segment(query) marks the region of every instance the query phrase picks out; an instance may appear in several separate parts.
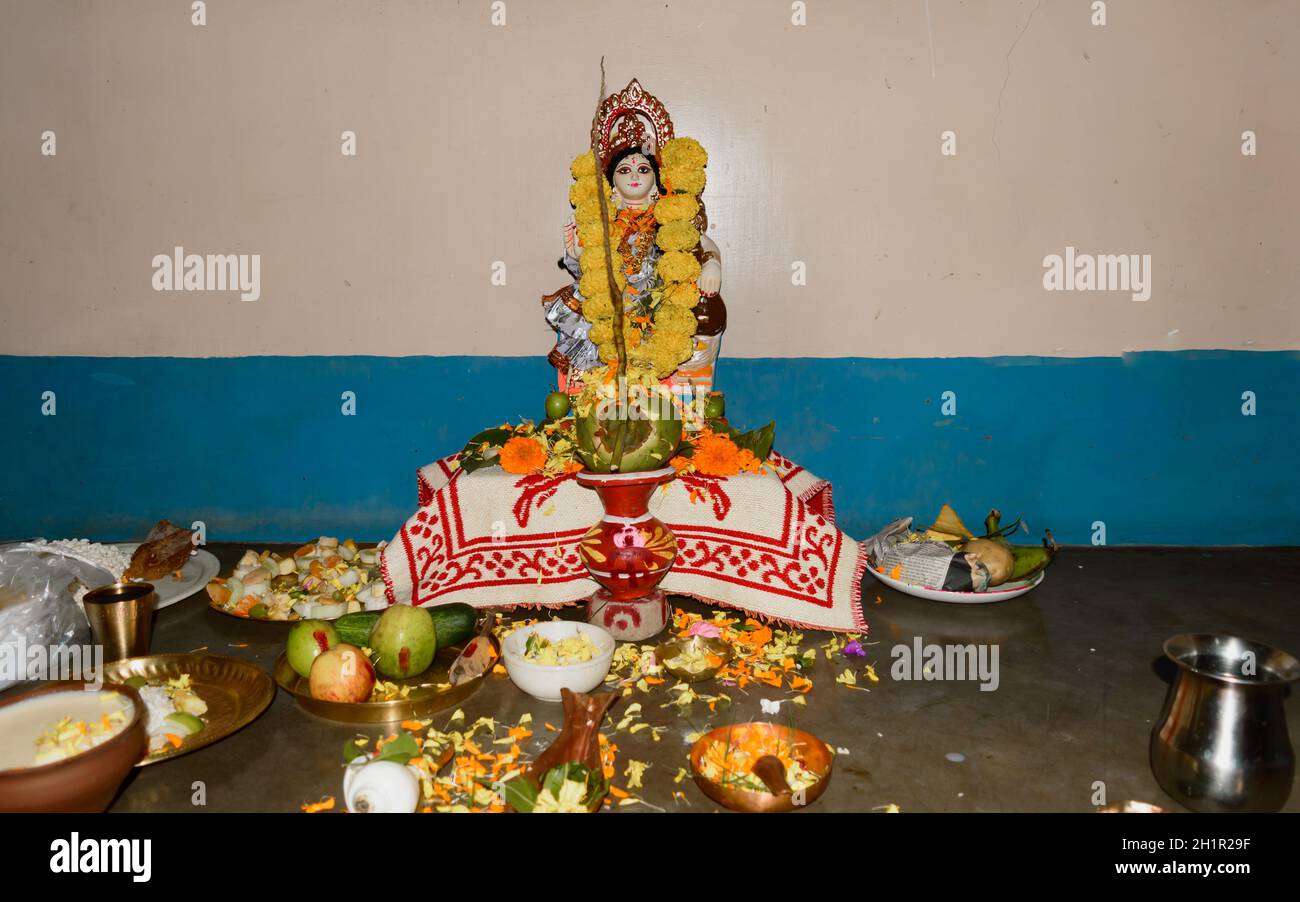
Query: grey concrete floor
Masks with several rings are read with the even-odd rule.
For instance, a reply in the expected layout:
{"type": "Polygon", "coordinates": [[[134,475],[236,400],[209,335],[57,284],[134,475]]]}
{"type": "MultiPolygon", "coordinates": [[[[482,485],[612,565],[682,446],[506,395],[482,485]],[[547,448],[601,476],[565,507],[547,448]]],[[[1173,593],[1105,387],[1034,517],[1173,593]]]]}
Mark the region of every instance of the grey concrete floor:
{"type": "MultiPolygon", "coordinates": [[[[990,605],[954,606],[906,597],[867,577],[862,597],[870,629],[867,663],[872,662],[882,680],[856,692],[833,681],[844,661],[828,663],[820,651],[806,708],[786,704],[777,718],[761,715],[760,698],[787,698],[791,693],[750,685],[748,692],[726,688],[736,704],[713,715],[697,702],[689,720],[659,706],[667,694],[637,695],[646,721],[671,727],[656,743],[648,732],[617,734],[620,772],[630,758],[651,762],[642,794],[650,803],[671,811],[713,811],[716,807],[689,782],[674,784],[672,778],[686,762],[687,734],[707,724],[788,719],[849,753],[837,759],[832,783],[814,811],[866,811],[893,803],[905,811],[1090,811],[1096,781],[1104,782],[1108,801],[1135,799],[1178,808],[1158,787],[1147,764],[1147,742],[1171,676],[1160,664],[1162,641],[1180,632],[1229,632],[1300,654],[1300,549],[1067,548],[1037,590],[1019,599],[990,605]],[[976,682],[903,682],[890,678],[890,648],[919,636],[925,643],[998,645],[1001,683],[995,692],[981,692],[976,682]],[[686,802],[672,800],[673,790],[684,790],[686,802]]],[[[314,718],[280,690],[270,709],[248,728],[211,747],[134,773],[114,805],[113,811],[191,811],[195,780],[206,785],[208,811],[292,811],[327,794],[341,798],[341,747],[356,729],[314,718]]],[[[203,593],[158,614],[153,644],[156,653],[197,649],[249,658],[269,670],[282,647],[288,625],[243,622],[210,610],[203,593]]],[[[531,711],[536,724],[560,721],[560,707],[534,700],[516,689],[506,676],[489,676],[463,707],[470,720],[486,714],[508,724],[531,711]]],[[[211,545],[227,573],[245,546],[211,545]]],[[[533,755],[554,735],[539,729],[524,750],[533,755]]],[[[804,630],[804,647],[823,644],[829,634],[804,630]]],[[[1293,746],[1300,710],[1289,700],[1293,746]]],[[[708,610],[690,599],[674,599],[689,610],[708,610]]],[[[1293,794],[1285,810],[1300,811],[1300,798],[1293,794]]]]}

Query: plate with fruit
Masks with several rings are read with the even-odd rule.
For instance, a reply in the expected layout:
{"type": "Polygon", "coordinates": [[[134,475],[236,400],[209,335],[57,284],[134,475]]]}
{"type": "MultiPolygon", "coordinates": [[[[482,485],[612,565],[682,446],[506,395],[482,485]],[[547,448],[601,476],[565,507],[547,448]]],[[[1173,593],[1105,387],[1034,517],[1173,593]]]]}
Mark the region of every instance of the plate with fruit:
{"type": "Polygon", "coordinates": [[[287,555],[264,551],[247,550],[228,577],[212,579],[208,584],[209,606],[222,613],[243,619],[266,621],[335,620],[347,614],[382,610],[388,606],[384,582],[380,575],[380,556],[386,543],[370,548],[361,548],[350,538],[343,542],[334,537],[323,536],[287,555]]]}
{"type": "Polygon", "coordinates": [[[300,621],[290,630],[285,650],[277,659],[273,673],[276,683],[309,712],[331,720],[357,724],[383,723],[420,718],[462,702],[476,691],[500,653],[487,627],[494,619],[482,619],[468,604],[450,604],[424,607],[394,605],[381,612],[357,612],[332,622],[314,619],[300,621]]]}
{"type": "Polygon", "coordinates": [[[999,510],[993,508],[985,519],[985,534],[975,537],[949,505],[944,504],[933,525],[922,531],[911,530],[911,518],[896,520],[867,542],[870,549],[867,569],[883,584],[914,597],[950,603],[980,604],[1004,601],[1022,596],[1040,585],[1059,548],[1047,529],[1041,544],[1013,545],[1007,538],[1025,526],[1020,518],[1003,527],[999,510]],[[905,566],[911,568],[910,576],[925,579],[931,584],[903,580],[905,566]],[[953,589],[935,585],[940,581],[953,589]]]}

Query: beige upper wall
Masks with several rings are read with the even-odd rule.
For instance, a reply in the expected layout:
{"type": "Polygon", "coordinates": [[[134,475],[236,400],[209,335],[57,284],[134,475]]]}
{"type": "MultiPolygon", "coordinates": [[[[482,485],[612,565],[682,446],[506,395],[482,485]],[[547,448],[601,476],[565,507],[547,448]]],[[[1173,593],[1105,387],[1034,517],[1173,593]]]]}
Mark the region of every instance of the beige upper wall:
{"type": "Polygon", "coordinates": [[[363,354],[544,354],[552,342],[536,299],[559,286],[560,227],[569,215],[567,163],[586,143],[604,53],[612,91],[634,76],[667,104],[679,134],[697,137],[710,152],[708,202],[731,319],[724,353],[742,356],[1114,355],[1128,349],[1300,348],[1297,284],[1300,3],[1172,0],[1109,3],[1106,27],[1091,26],[1089,0],[928,2],[889,3],[809,0],[806,27],[791,26],[791,4],[780,0],[561,2],[506,0],[506,27],[491,25],[491,2],[209,0],[206,27],[190,25],[188,0],[24,1],[4,3],[0,41],[1,353],[123,355],[363,354]],[[233,294],[155,293],[150,260],[179,244],[189,252],[261,254],[262,299],[244,304],[233,294]],[[1120,293],[1045,293],[1041,259],[1069,245],[1091,253],[1151,254],[1154,292],[1145,304],[1120,293]],[[340,132],[357,132],[359,156],[340,155],[340,132]],[[39,155],[43,130],[57,132],[57,157],[39,155]],[[1242,157],[1240,133],[1257,132],[1259,155],[1242,157]],[[956,132],[957,156],[939,154],[942,131],[956,132]],[[807,287],[791,286],[791,262],[807,264],[807,287]],[[506,287],[489,282],[495,260],[507,263],[506,287]]]}

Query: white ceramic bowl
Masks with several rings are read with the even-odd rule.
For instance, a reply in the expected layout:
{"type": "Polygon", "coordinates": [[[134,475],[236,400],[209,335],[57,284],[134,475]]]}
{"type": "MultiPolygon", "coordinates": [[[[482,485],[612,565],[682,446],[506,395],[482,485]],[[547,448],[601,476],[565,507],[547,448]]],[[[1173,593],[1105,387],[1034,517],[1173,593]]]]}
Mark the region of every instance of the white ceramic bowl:
{"type": "Polygon", "coordinates": [[[558,620],[542,622],[518,628],[502,641],[503,658],[509,676],[518,687],[530,695],[544,701],[561,702],[561,689],[567,688],[575,692],[587,692],[601,685],[608,672],[616,644],[611,634],[600,627],[583,622],[558,620]],[[532,632],[552,641],[572,638],[582,633],[587,634],[598,649],[597,654],[589,661],[569,665],[547,666],[525,660],[524,653],[528,637],[532,632]]]}

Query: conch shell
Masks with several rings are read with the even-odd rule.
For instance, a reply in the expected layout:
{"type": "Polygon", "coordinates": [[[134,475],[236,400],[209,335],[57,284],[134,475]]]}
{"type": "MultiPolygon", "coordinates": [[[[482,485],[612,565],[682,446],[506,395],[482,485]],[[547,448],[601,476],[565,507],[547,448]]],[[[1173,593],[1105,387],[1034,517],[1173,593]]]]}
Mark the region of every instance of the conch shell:
{"type": "Polygon", "coordinates": [[[380,760],[364,763],[352,763],[347,766],[344,778],[344,796],[347,810],[357,813],[413,813],[417,808],[420,797],[420,783],[417,772],[414,768],[393,761],[380,760]]]}

